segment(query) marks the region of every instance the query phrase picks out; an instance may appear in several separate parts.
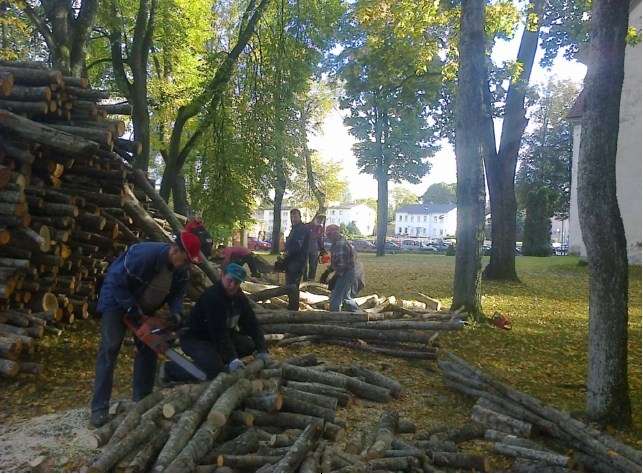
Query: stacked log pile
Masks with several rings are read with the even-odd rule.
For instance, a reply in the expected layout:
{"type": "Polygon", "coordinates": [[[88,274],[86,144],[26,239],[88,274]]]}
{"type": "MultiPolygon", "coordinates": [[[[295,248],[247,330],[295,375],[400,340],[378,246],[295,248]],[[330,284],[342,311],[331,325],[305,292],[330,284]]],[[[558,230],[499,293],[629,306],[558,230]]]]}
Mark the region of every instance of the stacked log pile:
{"type": "Polygon", "coordinates": [[[34,338],[44,330],[60,333],[63,325],[87,318],[95,301],[102,274],[109,263],[131,243],[147,238],[168,240],[169,236],[150,214],[156,212],[129,163],[140,149],[139,144],[121,138],[125,131],[125,122],[107,117],[111,113],[128,113],[127,107],[114,107],[97,103],[110,96],[106,92],[90,89],[86,80],[67,77],[38,63],[15,63],[3,61],[0,65],[0,309],[2,348],[0,358],[0,375],[15,376],[17,359],[31,350],[32,343],[23,338],[34,338]]]}
{"type": "Polygon", "coordinates": [[[534,397],[519,391],[507,384],[498,381],[486,373],[470,365],[453,354],[448,354],[446,358],[438,363],[442,370],[445,384],[452,389],[478,399],[471,413],[472,420],[485,427],[484,438],[494,443],[493,448],[497,453],[514,458],[513,472],[568,472],[573,469],[592,472],[641,472],[641,452],[596,429],[565,412],[546,405],[534,397]],[[556,451],[529,438],[535,433],[557,447],[556,451]]]}
{"type": "MultiPolygon", "coordinates": [[[[417,301],[399,302],[394,297],[382,298],[375,295],[355,299],[362,308],[362,312],[334,312],[319,310],[302,310],[297,312],[284,310],[256,309],[257,317],[269,339],[274,340],[281,346],[321,343],[348,347],[363,351],[407,359],[435,359],[437,354],[436,339],[441,332],[461,329],[464,324],[463,317],[456,312],[428,310],[417,301]]],[[[254,300],[261,300],[261,293],[270,295],[271,288],[249,295],[254,300]]],[[[302,297],[306,297],[306,293],[301,292],[302,297]]]]}
{"type": "Polygon", "coordinates": [[[253,361],[241,373],[221,374],[211,382],[197,385],[185,385],[154,393],[117,416],[105,426],[93,432],[93,446],[102,448],[99,455],[90,462],[89,471],[172,472],[436,472],[439,468],[488,470],[485,456],[461,452],[452,438],[428,439],[416,433],[416,426],[393,411],[383,411],[377,422],[364,432],[355,432],[350,441],[345,438],[345,423],[336,416],[337,407],[351,408],[357,397],[382,402],[401,395],[402,388],[398,382],[379,373],[356,366],[342,367],[319,364],[314,356],[308,355],[265,367],[262,361],[253,361]]]}

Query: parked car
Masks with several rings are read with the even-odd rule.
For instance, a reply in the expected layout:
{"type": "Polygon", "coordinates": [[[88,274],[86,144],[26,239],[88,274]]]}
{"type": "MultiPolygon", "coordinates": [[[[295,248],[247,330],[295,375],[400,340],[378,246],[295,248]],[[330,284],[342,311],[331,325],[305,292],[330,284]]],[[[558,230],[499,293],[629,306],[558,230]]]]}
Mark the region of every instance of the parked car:
{"type": "Polygon", "coordinates": [[[385,244],[385,251],[391,252],[393,253],[398,252],[402,250],[399,244],[398,244],[393,241],[387,240],[385,244]]]}
{"type": "Polygon", "coordinates": [[[272,245],[268,242],[263,241],[258,239],[254,237],[248,237],[248,249],[252,251],[263,250],[270,250],[272,245]]]}
{"type": "Polygon", "coordinates": [[[352,240],[351,243],[353,247],[356,251],[375,251],[376,247],[375,246],[372,242],[366,240],[360,239],[355,239],[357,240],[352,240]]]}
{"type": "Polygon", "coordinates": [[[422,245],[420,241],[408,239],[406,239],[401,241],[400,246],[402,250],[421,250],[422,245]]]}
{"type": "Polygon", "coordinates": [[[438,247],[434,244],[428,243],[423,243],[420,250],[430,252],[437,252],[439,251],[438,247]]]}

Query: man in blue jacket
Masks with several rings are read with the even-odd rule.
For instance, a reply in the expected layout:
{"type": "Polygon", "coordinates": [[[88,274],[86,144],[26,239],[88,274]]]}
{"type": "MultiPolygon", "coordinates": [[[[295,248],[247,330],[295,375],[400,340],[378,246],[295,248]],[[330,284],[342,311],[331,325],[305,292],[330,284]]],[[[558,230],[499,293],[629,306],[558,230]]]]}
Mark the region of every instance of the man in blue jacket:
{"type": "MultiPolygon", "coordinates": [[[[265,338],[249,301],[239,286],[246,278],[246,270],[237,263],[231,263],[226,266],[221,280],[204,291],[193,308],[184,326],[184,332],[180,339],[182,350],[193,359],[194,363],[206,373],[209,380],[227,368],[231,373],[244,367],[242,357],[249,355],[256,351],[256,357],[268,361],[265,338]]],[[[190,375],[174,362],[168,360],[161,370],[163,383],[194,380],[190,375]]]]}
{"type": "MultiPolygon", "coordinates": [[[[126,330],[123,319],[126,314],[133,318],[152,314],[162,306],[167,303],[174,323],[179,325],[183,299],[186,293],[189,279],[189,263],[200,263],[201,240],[193,233],[183,231],[177,237],[174,243],[146,242],[133,245],[110,265],[101,288],[96,310],[101,313],[101,342],[96,362],[96,371],[90,423],[95,427],[103,425],[108,419],[108,411],[112,388],[114,368],[126,330]]],[[[157,356],[153,350],[136,340],[136,354],[134,363],[133,386],[133,400],[138,401],[153,391],[157,356]]]]}

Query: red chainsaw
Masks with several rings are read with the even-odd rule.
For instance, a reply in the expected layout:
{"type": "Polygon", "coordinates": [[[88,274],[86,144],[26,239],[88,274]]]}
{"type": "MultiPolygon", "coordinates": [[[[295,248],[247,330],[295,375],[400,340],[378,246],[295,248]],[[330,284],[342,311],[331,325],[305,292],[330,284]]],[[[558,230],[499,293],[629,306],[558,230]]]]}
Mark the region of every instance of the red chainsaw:
{"type": "Polygon", "coordinates": [[[134,318],[130,316],[126,315],[124,319],[124,324],[134,333],[135,337],[158,354],[163,355],[184,369],[199,381],[203,381],[207,380],[206,374],[189,360],[175,351],[170,346],[171,342],[176,339],[177,333],[170,328],[168,322],[162,318],[144,315],[134,318]]]}

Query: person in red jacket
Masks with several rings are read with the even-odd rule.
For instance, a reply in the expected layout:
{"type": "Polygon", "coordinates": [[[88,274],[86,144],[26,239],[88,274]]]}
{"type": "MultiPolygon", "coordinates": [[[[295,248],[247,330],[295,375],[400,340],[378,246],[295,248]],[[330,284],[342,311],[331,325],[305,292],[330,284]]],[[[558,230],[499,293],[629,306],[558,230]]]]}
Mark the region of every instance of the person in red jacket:
{"type": "Polygon", "coordinates": [[[231,263],[236,263],[241,266],[247,264],[253,277],[261,277],[260,273],[258,269],[257,257],[248,248],[240,246],[226,247],[223,245],[219,245],[216,250],[215,259],[221,266],[221,268],[226,268],[231,263]]]}

